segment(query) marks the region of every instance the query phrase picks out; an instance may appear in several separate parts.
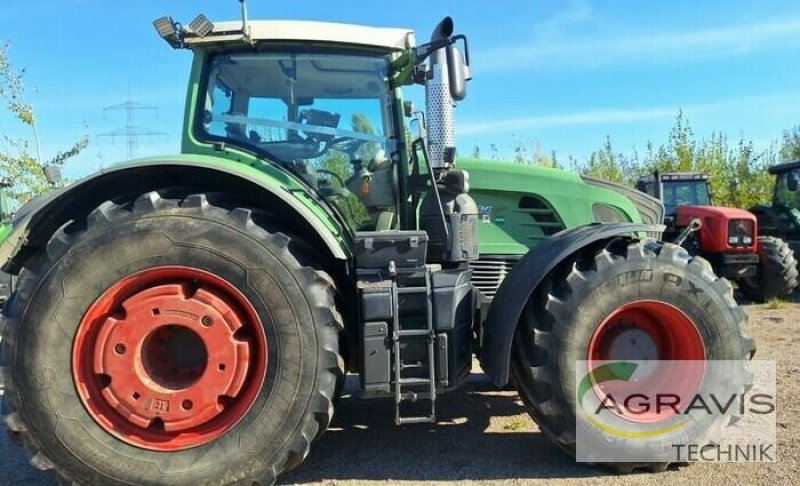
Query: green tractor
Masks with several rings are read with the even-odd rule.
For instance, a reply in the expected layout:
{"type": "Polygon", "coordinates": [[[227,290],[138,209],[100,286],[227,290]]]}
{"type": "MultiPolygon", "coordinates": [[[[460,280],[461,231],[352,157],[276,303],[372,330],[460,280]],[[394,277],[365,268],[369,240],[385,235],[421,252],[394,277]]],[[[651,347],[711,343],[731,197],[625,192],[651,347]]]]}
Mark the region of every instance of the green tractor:
{"type": "Polygon", "coordinates": [[[757,218],[761,233],[787,241],[796,255],[800,255],[800,190],[800,160],[776,165],[769,168],[769,173],[776,176],[771,205],[760,205],[749,209],[757,218]]]}
{"type": "MultiPolygon", "coordinates": [[[[347,372],[360,377],[356,397],[394,400],[397,425],[436,422],[437,397],[464,384],[476,354],[486,375],[498,388],[514,384],[543,432],[568,453],[576,452],[575,367],[579,360],[648,359],[677,360],[749,359],[755,343],[744,334],[745,313],[734,303],[730,284],[680,247],[654,239],[663,229],[661,203],[633,190],[555,170],[479,160],[455,160],[454,106],[465,97],[471,73],[466,37],[455,34],[452,19],[443,19],[427,43],[416,44],[412,30],[312,22],[243,20],[216,24],[201,16],[186,27],[164,17],[154,24],[169,45],[193,52],[181,154],[133,161],[108,169],[32,201],[16,212],[13,228],[0,245],[2,269],[19,277],[3,318],[4,421],[11,434],[31,450],[31,464],[72,484],[272,484],[277,476],[300,465],[330,422],[347,372]],[[403,89],[416,84],[426,87],[426,111],[419,115],[403,98],[403,89]]],[[[617,471],[664,470],[669,462],[627,462],[610,465],[617,471]]]]}

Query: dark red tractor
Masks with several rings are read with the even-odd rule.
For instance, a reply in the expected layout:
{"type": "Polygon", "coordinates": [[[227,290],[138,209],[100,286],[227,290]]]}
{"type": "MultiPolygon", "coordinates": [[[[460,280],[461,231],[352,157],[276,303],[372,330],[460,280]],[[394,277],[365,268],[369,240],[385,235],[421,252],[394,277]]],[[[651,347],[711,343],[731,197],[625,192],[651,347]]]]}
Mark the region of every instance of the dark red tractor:
{"type": "Polygon", "coordinates": [[[753,213],[740,209],[713,205],[708,175],[692,173],[669,173],[661,174],[657,172],[637,180],[637,189],[662,200],[665,207],[665,223],[668,227],[664,238],[677,241],[693,255],[699,255],[709,260],[718,275],[735,280],[744,297],[752,301],[763,302],[772,298],[782,298],[791,293],[798,285],[798,271],[794,253],[786,241],[774,236],[759,235],[758,221],[753,213]]]}

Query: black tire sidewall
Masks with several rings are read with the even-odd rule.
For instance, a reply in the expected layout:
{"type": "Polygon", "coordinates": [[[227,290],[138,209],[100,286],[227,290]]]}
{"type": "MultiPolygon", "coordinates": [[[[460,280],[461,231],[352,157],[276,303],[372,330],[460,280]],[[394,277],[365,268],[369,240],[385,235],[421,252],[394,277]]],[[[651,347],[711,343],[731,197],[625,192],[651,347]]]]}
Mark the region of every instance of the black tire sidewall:
{"type": "Polygon", "coordinates": [[[291,438],[296,437],[308,419],[308,408],[319,386],[317,381],[318,339],[313,323],[319,320],[305,295],[304,285],[292,271],[298,265],[285,248],[270,242],[275,237],[256,227],[242,228],[226,220],[225,210],[197,211],[188,208],[141,215],[136,214],[93,227],[77,235],[68,251],[40,279],[28,283],[27,307],[22,316],[14,370],[26,423],[39,430],[34,435],[49,458],[62,470],[80,473],[80,478],[93,484],[133,477],[140,483],[201,484],[228,482],[271,474],[262,468],[284,461],[291,438]],[[71,371],[73,340],[82,317],[91,304],[117,280],[145,269],[163,265],[184,265],[211,272],[236,286],[252,304],[262,321],[268,344],[267,377],[251,410],[227,433],[209,444],[178,452],[162,453],[131,446],[108,434],[88,415],[76,391],[71,371]],[[181,471],[179,475],[165,476],[165,472],[181,471]]]}

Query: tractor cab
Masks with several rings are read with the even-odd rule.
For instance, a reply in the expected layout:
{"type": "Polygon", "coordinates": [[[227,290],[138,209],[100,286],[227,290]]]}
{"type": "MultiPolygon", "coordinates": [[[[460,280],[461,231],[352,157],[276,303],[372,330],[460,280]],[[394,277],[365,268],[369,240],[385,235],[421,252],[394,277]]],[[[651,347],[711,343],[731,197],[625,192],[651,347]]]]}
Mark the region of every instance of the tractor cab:
{"type": "MultiPolygon", "coordinates": [[[[358,229],[393,228],[399,198],[393,185],[400,139],[394,93],[390,83],[391,55],[395,46],[406,47],[410,33],[403,30],[369,31],[363,34],[348,26],[323,26],[336,38],[342,40],[345,32],[351,32],[354,42],[373,45],[343,46],[319,42],[320,27],[266,21],[251,24],[251,32],[259,47],[245,45],[216,49],[206,47],[207,39],[189,41],[202,60],[201,90],[190,129],[197,144],[209,144],[250,152],[296,175],[339,212],[350,228],[358,229]],[[276,39],[276,32],[282,32],[287,40],[276,39]]],[[[190,152],[198,149],[191,141],[185,148],[190,152]]],[[[223,25],[217,28],[226,31],[232,29],[223,25]]]]}
{"type": "Polygon", "coordinates": [[[795,251],[800,250],[800,161],[795,161],[774,166],[769,168],[769,173],[776,176],[771,205],[763,205],[754,207],[750,210],[757,216],[759,225],[763,234],[782,238],[790,242],[795,251]]]}
{"type": "Polygon", "coordinates": [[[466,97],[465,82],[470,79],[466,37],[453,35],[453,21],[446,18],[436,29],[429,43],[417,46],[413,30],[321,22],[293,21],[242,21],[213,23],[201,15],[185,28],[167,16],[154,22],[159,33],[172,47],[192,49],[195,57],[193,76],[196,93],[190,93],[182,151],[186,154],[209,154],[241,161],[243,152],[293,175],[334,213],[339,222],[352,231],[391,230],[417,226],[416,212],[406,210],[400,201],[415,200],[419,206],[432,185],[428,172],[441,179],[454,162],[455,147],[452,121],[455,102],[466,97]],[[426,86],[427,114],[417,114],[410,103],[403,103],[402,87],[418,83],[426,86]],[[419,137],[412,141],[406,118],[417,118],[419,137]],[[463,41],[465,56],[454,46],[463,41]]]}
{"type": "Polygon", "coordinates": [[[674,218],[678,212],[678,208],[685,206],[712,206],[712,200],[708,174],[678,173],[661,174],[656,174],[640,178],[637,182],[637,189],[662,200],[665,208],[665,217],[674,218]]]}

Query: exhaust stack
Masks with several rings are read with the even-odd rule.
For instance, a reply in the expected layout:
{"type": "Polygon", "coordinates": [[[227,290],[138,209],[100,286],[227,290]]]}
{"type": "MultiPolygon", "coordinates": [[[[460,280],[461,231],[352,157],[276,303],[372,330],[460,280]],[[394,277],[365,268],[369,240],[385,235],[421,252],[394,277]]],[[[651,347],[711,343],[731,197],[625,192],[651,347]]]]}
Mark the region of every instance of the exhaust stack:
{"type": "MultiPolygon", "coordinates": [[[[451,96],[450,83],[450,67],[448,61],[447,48],[440,48],[430,54],[426,85],[426,103],[430,164],[433,169],[449,169],[455,164],[455,134],[454,115],[455,103],[451,96]]],[[[431,38],[431,43],[448,39],[453,35],[454,25],[452,18],[446,17],[436,27],[431,38]]]]}

